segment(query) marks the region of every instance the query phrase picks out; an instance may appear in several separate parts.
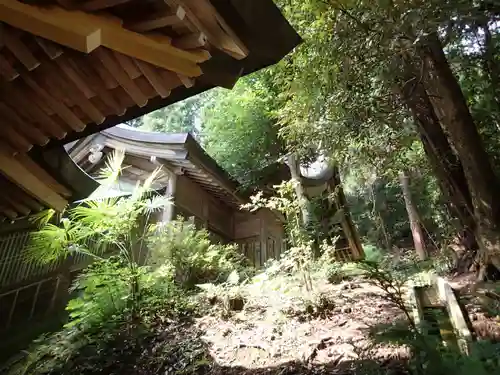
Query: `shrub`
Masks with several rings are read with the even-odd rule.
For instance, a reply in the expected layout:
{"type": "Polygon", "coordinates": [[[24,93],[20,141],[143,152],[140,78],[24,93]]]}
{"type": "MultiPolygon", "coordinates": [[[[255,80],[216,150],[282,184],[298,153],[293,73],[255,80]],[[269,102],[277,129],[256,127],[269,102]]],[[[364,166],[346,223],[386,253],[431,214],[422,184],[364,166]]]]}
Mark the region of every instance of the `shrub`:
{"type": "Polygon", "coordinates": [[[369,261],[374,261],[372,262],[380,261],[384,257],[383,252],[382,250],[375,246],[371,244],[366,244],[362,246],[365,254],[365,259],[369,261]]]}
{"type": "Polygon", "coordinates": [[[192,312],[193,308],[174,283],[172,270],[161,266],[153,271],[149,267],[139,266],[133,271],[125,264],[121,258],[116,256],[105,260],[96,261],[80,274],[72,287],[76,297],[70,300],[66,308],[69,313],[69,320],[59,332],[41,337],[34,342],[25,361],[10,372],[14,374],[46,374],[68,371],[75,366],[83,366],[79,369],[92,367],[92,361],[105,361],[101,354],[112,345],[129,348],[138,346],[136,342],[147,329],[152,324],[161,317],[161,320],[176,318],[192,312]],[[137,279],[140,288],[135,296],[131,296],[130,279],[137,279]]]}
{"type": "Polygon", "coordinates": [[[233,271],[242,271],[248,267],[245,259],[238,251],[236,245],[213,244],[209,239],[209,233],[205,230],[198,230],[192,220],[187,221],[181,218],[169,223],[157,225],[151,229],[155,235],[149,235],[150,255],[147,263],[154,267],[169,264],[174,270],[176,282],[183,287],[191,289],[197,284],[224,282],[233,271]]]}

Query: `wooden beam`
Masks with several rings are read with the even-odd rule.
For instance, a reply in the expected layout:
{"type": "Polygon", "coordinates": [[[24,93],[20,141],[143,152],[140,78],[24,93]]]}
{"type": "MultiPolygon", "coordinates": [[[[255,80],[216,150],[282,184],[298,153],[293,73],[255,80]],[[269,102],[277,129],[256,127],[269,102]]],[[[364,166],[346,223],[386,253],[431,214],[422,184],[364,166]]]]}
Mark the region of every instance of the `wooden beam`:
{"type": "Polygon", "coordinates": [[[81,9],[87,11],[95,11],[104,9],[112,7],[129,2],[131,0],[92,0],[87,2],[80,5],[81,9]]]}
{"type": "Polygon", "coordinates": [[[117,115],[123,115],[126,110],[124,106],[115,99],[111,92],[107,88],[105,82],[102,78],[100,73],[95,71],[101,68],[104,72],[105,75],[109,76],[100,62],[97,64],[90,63],[95,60],[95,56],[88,55],[85,59],[90,62],[87,64],[81,64],[77,65],[74,61],[71,61],[74,69],[78,69],[82,74],[89,86],[106,106],[112,110],[117,115]]]}
{"type": "Polygon", "coordinates": [[[12,124],[7,124],[2,120],[0,130],[0,135],[12,146],[18,151],[23,152],[28,152],[33,146],[23,135],[18,133],[11,125],[12,124]]]}
{"type": "Polygon", "coordinates": [[[217,48],[237,59],[242,59],[248,56],[249,52],[248,48],[244,44],[217,11],[209,0],[164,0],[170,7],[183,6],[186,11],[187,18],[199,31],[207,35],[209,42],[217,48]]]}
{"type": "Polygon", "coordinates": [[[188,34],[177,38],[173,40],[172,45],[179,48],[186,49],[193,49],[203,47],[207,44],[207,36],[203,33],[197,33],[193,34],[188,34]]]}
{"type": "Polygon", "coordinates": [[[177,75],[182,83],[186,88],[190,88],[194,86],[195,82],[195,80],[189,77],[184,76],[184,75],[179,74],[177,75]]]}
{"type": "Polygon", "coordinates": [[[0,196],[0,199],[18,212],[23,216],[28,216],[31,211],[31,209],[22,203],[16,200],[9,196],[0,196]]]}
{"type": "Polygon", "coordinates": [[[28,169],[30,170],[33,175],[37,176],[43,183],[49,187],[54,191],[63,196],[67,197],[71,196],[71,191],[67,188],[61,184],[44,169],[39,165],[33,161],[30,157],[25,154],[20,154],[16,156],[16,159],[28,169]]]}
{"type": "Polygon", "coordinates": [[[30,118],[32,124],[34,123],[39,124],[43,132],[58,139],[63,139],[67,135],[66,131],[35,103],[31,102],[29,106],[26,106],[26,101],[33,100],[31,99],[37,95],[26,95],[27,91],[19,88],[15,85],[12,84],[3,88],[2,95],[2,99],[7,102],[10,103],[9,106],[15,108],[25,108],[22,114],[30,118]]]}
{"type": "Polygon", "coordinates": [[[31,210],[36,212],[40,211],[45,207],[33,198],[28,194],[9,181],[5,179],[0,179],[0,190],[11,199],[18,201],[23,202],[23,205],[27,206],[31,210]]]}
{"type": "Polygon", "coordinates": [[[181,23],[185,18],[186,13],[183,7],[177,6],[174,11],[170,11],[163,13],[159,14],[155,14],[148,18],[129,24],[125,24],[125,27],[131,30],[138,32],[145,32],[153,30],[164,27],[170,27],[181,23]]]}
{"type": "Polygon", "coordinates": [[[131,31],[124,29],[119,22],[103,19],[100,23],[102,30],[102,45],[113,50],[124,54],[150,63],[157,66],[193,77],[198,76],[202,74],[201,68],[196,64],[206,61],[210,56],[206,54],[194,53],[177,48],[171,45],[169,37],[157,35],[153,36],[147,36],[131,31]]]}
{"type": "Polygon", "coordinates": [[[10,208],[4,205],[0,205],[0,212],[4,214],[7,218],[11,220],[15,220],[16,219],[18,215],[17,212],[10,208]]]}
{"type": "Polygon", "coordinates": [[[67,206],[68,201],[58,194],[37,177],[26,165],[22,163],[15,157],[9,155],[4,152],[3,147],[0,150],[0,173],[13,182],[25,191],[56,210],[61,211],[67,206]]]}
{"type": "Polygon", "coordinates": [[[122,54],[117,52],[113,54],[118,61],[119,64],[131,79],[135,79],[141,76],[142,74],[134,62],[133,59],[128,56],[122,54]]]}
{"type": "Polygon", "coordinates": [[[96,94],[89,85],[91,84],[85,79],[85,75],[79,72],[74,66],[71,60],[66,56],[64,56],[55,60],[59,68],[83,93],[87,99],[93,98],[96,94]]]}
{"type": "Polygon", "coordinates": [[[66,46],[86,53],[90,52],[96,48],[101,44],[101,31],[98,26],[89,22],[82,22],[83,12],[68,11],[58,7],[52,7],[48,8],[29,5],[15,0],[0,0],[0,20],[8,24],[33,34],[66,46]]]}
{"type": "MultiPolygon", "coordinates": [[[[104,123],[105,117],[89,100],[84,93],[85,89],[79,85],[80,81],[70,69],[63,70],[63,76],[55,69],[48,70],[50,80],[56,84],[60,85],[64,93],[73,98],[76,105],[81,108],[84,114],[97,124],[104,123]],[[65,75],[67,79],[63,79],[65,75]]],[[[45,61],[44,64],[50,65],[49,61],[45,61]]],[[[57,65],[52,66],[57,68],[57,65]]]]}
{"type": "Polygon", "coordinates": [[[172,46],[168,37],[164,36],[146,36],[123,28],[121,20],[115,18],[75,11],[66,10],[58,7],[40,7],[24,4],[15,0],[0,0],[0,20],[8,24],[33,34],[88,54],[100,46],[106,47],[134,58],[138,58],[160,67],[192,77],[200,76],[202,72],[197,64],[205,61],[211,56],[207,53],[186,51],[172,46]]]}

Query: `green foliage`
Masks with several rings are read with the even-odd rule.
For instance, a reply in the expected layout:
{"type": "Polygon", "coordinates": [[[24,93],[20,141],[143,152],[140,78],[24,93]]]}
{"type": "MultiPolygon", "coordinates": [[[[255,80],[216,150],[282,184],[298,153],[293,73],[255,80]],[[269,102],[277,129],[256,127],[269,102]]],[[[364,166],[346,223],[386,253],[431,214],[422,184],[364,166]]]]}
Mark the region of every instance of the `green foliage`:
{"type": "Polygon", "coordinates": [[[168,133],[185,133],[189,132],[196,136],[198,132],[198,126],[197,122],[199,117],[199,113],[205,102],[208,101],[213,94],[212,92],[207,92],[198,95],[170,105],[152,112],[140,118],[129,122],[128,125],[144,131],[150,131],[168,133]]]}
{"type": "Polygon", "coordinates": [[[362,246],[365,253],[365,259],[368,261],[374,262],[381,261],[384,255],[383,251],[375,246],[370,244],[366,244],[362,246]]]}
{"type": "MultiPolygon", "coordinates": [[[[374,181],[366,180],[361,176],[356,176],[351,172],[345,180],[345,190],[347,199],[352,217],[357,226],[360,236],[366,241],[389,251],[395,246],[404,248],[411,244],[411,234],[408,216],[402,194],[400,183],[389,178],[378,178],[374,181]]],[[[439,242],[452,232],[454,223],[443,202],[443,198],[440,194],[436,181],[431,174],[423,174],[419,172],[412,180],[411,191],[413,198],[416,203],[421,223],[426,232],[432,235],[432,241],[439,242]]],[[[426,170],[423,166],[420,171],[426,170]]]]}
{"type": "Polygon", "coordinates": [[[212,244],[209,239],[209,233],[205,230],[197,230],[193,221],[186,221],[180,217],[175,221],[162,226],[162,224],[151,227],[148,241],[151,251],[148,263],[157,268],[167,263],[174,269],[176,282],[183,287],[190,289],[197,284],[212,282],[216,283],[225,281],[232,272],[246,267],[245,259],[237,250],[235,245],[212,244]]]}
{"type": "Polygon", "coordinates": [[[267,86],[265,81],[251,76],[240,80],[231,91],[221,90],[216,92],[211,102],[206,105],[202,112],[202,143],[209,154],[226,170],[244,185],[250,184],[257,179],[258,171],[275,162],[282,152],[283,148],[281,142],[278,138],[273,113],[274,99],[267,86]]]}
{"type": "MultiPolygon", "coordinates": [[[[152,191],[152,185],[160,173],[160,169],[156,169],[143,183],[138,183],[131,196],[105,198],[92,201],[86,201],[68,209],[54,224],[42,219],[40,230],[34,233],[28,246],[28,252],[34,260],[43,263],[50,263],[75,254],[83,254],[98,258],[104,254],[118,251],[123,260],[124,258],[132,269],[145,252],[144,242],[151,215],[172,204],[166,197],[154,195],[152,191]]],[[[118,178],[124,155],[123,150],[113,154],[107,167],[102,173],[102,186],[111,187],[118,178]]]]}
{"type": "Polygon", "coordinates": [[[66,308],[69,314],[69,320],[59,332],[41,337],[33,343],[24,362],[13,368],[11,374],[50,374],[67,371],[77,366],[82,370],[96,371],[100,366],[92,362],[103,363],[102,353],[111,345],[116,345],[127,351],[126,342],[135,347],[142,334],[161,316],[162,320],[176,318],[192,312],[193,308],[173,280],[173,270],[162,266],[154,271],[143,265],[132,270],[120,256],[114,256],[104,260],[96,261],[81,273],[75,281],[72,287],[74,298],[70,300],[66,308]],[[140,284],[140,292],[135,296],[131,285],[140,284]]]}

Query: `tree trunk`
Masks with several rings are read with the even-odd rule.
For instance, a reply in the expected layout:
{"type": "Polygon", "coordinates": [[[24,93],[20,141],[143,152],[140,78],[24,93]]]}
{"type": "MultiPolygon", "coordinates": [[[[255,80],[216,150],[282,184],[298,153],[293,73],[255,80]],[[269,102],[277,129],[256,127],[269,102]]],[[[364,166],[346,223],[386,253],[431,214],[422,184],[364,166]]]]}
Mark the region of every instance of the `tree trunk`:
{"type": "Polygon", "coordinates": [[[428,88],[435,90],[438,95],[433,100],[434,107],[443,113],[441,121],[455,147],[464,170],[472,200],[476,225],[476,236],[480,249],[480,261],[483,273],[486,265],[491,262],[498,268],[500,268],[499,256],[500,252],[500,232],[499,223],[500,203],[498,197],[500,185],[496,177],[485,149],[458,82],[452,71],[444,54],[440,40],[436,34],[430,34],[420,47],[421,55],[426,65],[425,83],[428,88]]]}
{"type": "Polygon", "coordinates": [[[416,252],[421,261],[427,259],[427,253],[424,238],[418,213],[415,203],[413,201],[410,188],[408,175],[403,171],[401,171],[399,177],[400,181],[406,208],[408,214],[412,236],[416,252]]]}
{"type": "Polygon", "coordinates": [[[301,212],[302,223],[305,229],[310,223],[311,218],[310,207],[310,203],[305,193],[305,190],[302,184],[301,177],[300,166],[299,162],[297,158],[294,154],[290,154],[287,159],[287,164],[290,170],[291,178],[294,183],[295,192],[296,194],[301,212]]]}
{"type": "Polygon", "coordinates": [[[461,226],[459,229],[462,233],[463,242],[466,248],[474,251],[478,248],[475,236],[475,221],[471,197],[461,162],[459,161],[448,140],[442,128],[439,120],[434,110],[433,105],[416,71],[419,71],[406,59],[402,64],[404,72],[399,83],[399,90],[406,105],[410,110],[414,118],[423,147],[432,169],[438,181],[441,191],[451,204],[451,212],[455,214],[461,226]]]}

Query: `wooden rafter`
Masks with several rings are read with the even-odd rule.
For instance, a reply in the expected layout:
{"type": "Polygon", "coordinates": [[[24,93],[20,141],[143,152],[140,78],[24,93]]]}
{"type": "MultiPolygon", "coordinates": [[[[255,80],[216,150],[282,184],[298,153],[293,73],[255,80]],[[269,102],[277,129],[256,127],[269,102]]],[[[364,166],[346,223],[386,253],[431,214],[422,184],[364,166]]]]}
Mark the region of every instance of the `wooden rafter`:
{"type": "MultiPolygon", "coordinates": [[[[64,103],[55,99],[44,87],[44,85],[40,84],[36,81],[27,75],[23,76],[23,78],[26,83],[35,93],[39,98],[43,98],[44,102],[50,109],[56,113],[75,131],[81,131],[85,128],[85,124],[73,113],[71,109],[67,107],[64,103]]],[[[48,78],[45,74],[44,79],[48,78]]]]}
{"type": "Polygon", "coordinates": [[[83,10],[88,11],[93,11],[100,10],[112,7],[129,2],[131,0],[91,0],[81,4],[80,8],[83,10]]]}
{"type": "Polygon", "coordinates": [[[28,47],[20,40],[19,36],[14,33],[12,28],[8,27],[2,27],[0,30],[2,32],[3,40],[7,49],[30,71],[35,69],[41,64],[33,55],[28,47]]]}
{"type": "Polygon", "coordinates": [[[0,102],[0,116],[2,117],[3,123],[7,123],[11,126],[17,129],[21,132],[34,143],[42,146],[48,143],[49,139],[46,135],[41,132],[36,126],[32,126],[28,128],[26,125],[26,121],[21,118],[13,109],[8,106],[3,102],[0,102]]]}
{"type": "Polygon", "coordinates": [[[182,50],[171,45],[168,36],[146,36],[123,28],[121,20],[114,18],[63,9],[59,7],[44,8],[21,3],[15,0],[0,0],[0,20],[8,24],[33,34],[85,53],[89,53],[102,46],[135,58],[139,58],[152,64],[191,77],[199,76],[202,72],[197,64],[207,60],[211,56],[207,52],[200,51],[194,52],[182,50]]]}
{"type": "Polygon", "coordinates": [[[118,62],[111,52],[108,50],[100,48],[94,52],[96,58],[100,60],[109,73],[113,76],[118,83],[127,93],[138,106],[141,107],[146,106],[148,99],[140,89],[135,83],[127,74],[119,64],[118,62]]]}
{"type": "Polygon", "coordinates": [[[0,146],[0,172],[6,177],[31,195],[35,197],[42,202],[55,209],[60,211],[64,209],[69,202],[56,192],[37,176],[32,171],[32,165],[27,166],[16,157],[6,154],[3,147],[0,146]]]}
{"type": "Polygon", "coordinates": [[[59,46],[52,42],[43,38],[37,37],[35,37],[35,40],[40,47],[46,54],[51,59],[53,60],[61,56],[63,52],[61,48],[59,46]]]}
{"type": "Polygon", "coordinates": [[[7,180],[0,177],[0,189],[4,194],[9,196],[9,198],[18,202],[22,202],[26,206],[32,211],[36,211],[37,212],[43,210],[43,205],[34,199],[29,195],[7,180]]]}
{"type": "Polygon", "coordinates": [[[65,197],[69,197],[71,195],[71,191],[67,188],[61,184],[44,169],[34,162],[30,157],[25,154],[19,154],[16,158],[16,160],[30,170],[32,174],[36,176],[55,192],[65,197]]]}
{"type": "Polygon", "coordinates": [[[165,27],[170,27],[181,24],[185,20],[186,12],[183,7],[179,6],[174,7],[174,11],[167,11],[159,14],[155,14],[147,18],[128,24],[124,25],[131,30],[139,32],[145,32],[165,27]]]}
{"type": "Polygon", "coordinates": [[[237,59],[242,59],[248,56],[249,50],[219,14],[209,0],[164,0],[168,5],[173,8],[181,5],[186,11],[186,16],[190,22],[194,25],[197,30],[205,34],[212,45],[227,53],[237,59]]]}
{"type": "Polygon", "coordinates": [[[163,81],[161,77],[157,72],[155,67],[145,62],[139,60],[135,60],[138,67],[142,73],[146,78],[151,85],[162,98],[165,98],[169,96],[172,90],[166,86],[163,81]]]}
{"type": "Polygon", "coordinates": [[[0,74],[4,79],[8,81],[12,81],[18,77],[19,77],[19,74],[7,60],[1,54],[0,56],[0,74]]]}
{"type": "Polygon", "coordinates": [[[192,34],[188,34],[181,37],[177,38],[172,41],[172,45],[173,45],[179,48],[186,49],[194,49],[206,46],[207,42],[207,36],[203,33],[196,33],[192,34]]]}

